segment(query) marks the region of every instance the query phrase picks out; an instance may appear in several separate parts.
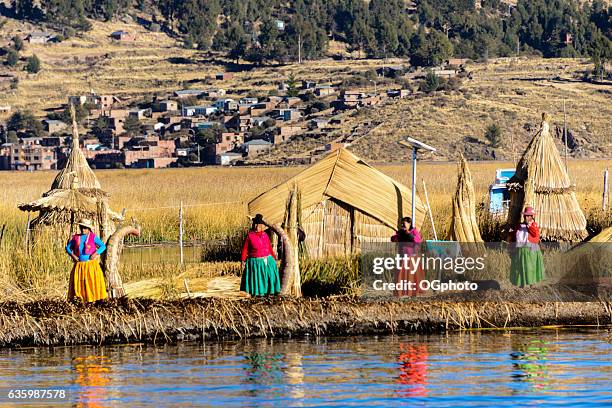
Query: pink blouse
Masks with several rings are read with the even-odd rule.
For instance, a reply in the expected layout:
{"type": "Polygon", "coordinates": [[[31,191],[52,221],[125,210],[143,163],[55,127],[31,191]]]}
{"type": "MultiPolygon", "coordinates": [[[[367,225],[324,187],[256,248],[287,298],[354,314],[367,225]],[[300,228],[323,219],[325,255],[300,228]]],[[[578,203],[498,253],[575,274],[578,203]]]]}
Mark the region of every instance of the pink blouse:
{"type": "Polygon", "coordinates": [[[276,259],[270,240],[265,231],[258,232],[250,231],[245,240],[242,251],[241,258],[243,262],[247,260],[247,258],[257,258],[271,256],[276,259]]]}

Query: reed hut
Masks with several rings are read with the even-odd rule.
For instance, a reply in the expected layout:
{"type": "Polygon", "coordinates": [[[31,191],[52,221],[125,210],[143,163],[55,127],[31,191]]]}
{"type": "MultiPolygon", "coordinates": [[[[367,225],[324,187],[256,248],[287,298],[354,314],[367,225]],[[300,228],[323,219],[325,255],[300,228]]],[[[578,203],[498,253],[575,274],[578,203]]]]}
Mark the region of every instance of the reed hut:
{"type": "Polygon", "coordinates": [[[548,241],[579,241],[587,236],[586,225],[586,219],[578,203],[575,193],[575,187],[571,182],[563,162],[550,133],[549,124],[549,116],[544,112],[539,130],[535,135],[527,147],[518,164],[515,175],[508,181],[508,188],[510,192],[510,204],[508,218],[508,224],[517,225],[521,219],[521,213],[525,206],[530,205],[534,207],[542,239],[548,241]]]}
{"type": "Polygon", "coordinates": [[[58,173],[53,182],[50,190],[43,194],[43,198],[31,203],[19,204],[18,208],[24,211],[39,211],[38,216],[31,222],[30,227],[36,230],[47,226],[51,226],[72,232],[76,221],[81,217],[93,217],[95,231],[105,242],[115,231],[115,221],[122,220],[122,216],[110,210],[108,203],[109,194],[102,189],[100,184],[79,146],[79,139],[77,123],[72,109],[73,122],[72,131],[73,135],[71,150],[64,168],[58,173]],[[53,197],[62,198],[65,205],[47,205],[49,201],[58,204],[58,200],[53,201],[53,197]],[[93,215],[91,210],[92,204],[95,208],[93,215]],[[66,211],[66,206],[70,207],[70,211],[66,211]]]}
{"type": "MultiPolygon", "coordinates": [[[[285,218],[286,204],[291,191],[300,190],[300,226],[305,233],[306,250],[309,257],[314,258],[347,255],[359,252],[362,245],[369,242],[388,242],[397,228],[402,217],[411,214],[411,190],[393,179],[370,166],[364,161],[343,148],[334,151],[296,176],[253,199],[248,205],[248,212],[252,216],[260,212],[270,224],[282,224],[285,218]]],[[[415,225],[420,226],[426,214],[426,208],[417,197],[415,220],[415,225]]]]}
{"type": "Polygon", "coordinates": [[[447,240],[463,242],[483,242],[478,225],[476,217],[476,202],[472,177],[466,158],[462,155],[460,156],[457,188],[452,201],[452,216],[447,234],[447,240]]]}

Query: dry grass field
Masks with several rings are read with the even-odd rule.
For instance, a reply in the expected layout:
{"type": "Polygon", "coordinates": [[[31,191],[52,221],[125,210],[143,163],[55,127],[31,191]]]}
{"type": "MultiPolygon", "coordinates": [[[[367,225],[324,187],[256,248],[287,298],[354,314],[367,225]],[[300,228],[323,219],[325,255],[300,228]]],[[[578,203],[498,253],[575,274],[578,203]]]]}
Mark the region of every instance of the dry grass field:
{"type": "MultiPolygon", "coordinates": [[[[111,195],[110,205],[116,210],[127,209],[126,217],[135,217],[143,228],[142,242],[176,241],[178,237],[178,206],[182,200],[185,207],[186,240],[224,240],[237,259],[238,246],[247,226],[246,203],[260,193],[301,171],[299,167],[267,167],[245,168],[214,168],[147,170],[120,170],[96,171],[102,185],[111,195]]],[[[62,249],[67,237],[49,236],[26,252],[23,239],[27,216],[16,208],[17,203],[37,198],[50,187],[55,172],[24,173],[2,172],[0,176],[0,229],[6,223],[6,232],[0,248],[0,280],[4,285],[5,297],[26,291],[29,296],[60,296],[65,294],[69,262],[62,249]]],[[[612,164],[609,160],[569,160],[569,174],[576,185],[578,199],[588,219],[590,227],[599,229],[612,223],[612,212],[601,212],[602,174],[604,169],[612,164]]],[[[426,182],[436,228],[442,237],[451,209],[451,198],[456,182],[456,163],[424,162],[418,167],[419,183],[418,194],[422,197],[421,178],[426,182]]],[[[236,262],[214,263],[192,264],[183,272],[175,265],[148,265],[144,267],[125,267],[122,272],[127,283],[149,278],[157,278],[157,292],[171,293],[183,276],[206,280],[218,273],[230,273],[238,268],[236,262]]],[[[487,202],[487,190],[494,177],[494,169],[512,167],[512,162],[471,162],[477,199],[483,203],[487,202]]],[[[398,165],[378,165],[379,169],[405,184],[409,184],[410,166],[398,165]]],[[[432,229],[427,221],[422,227],[425,238],[432,238],[432,229]]],[[[484,216],[482,228],[492,228],[484,216]]]]}

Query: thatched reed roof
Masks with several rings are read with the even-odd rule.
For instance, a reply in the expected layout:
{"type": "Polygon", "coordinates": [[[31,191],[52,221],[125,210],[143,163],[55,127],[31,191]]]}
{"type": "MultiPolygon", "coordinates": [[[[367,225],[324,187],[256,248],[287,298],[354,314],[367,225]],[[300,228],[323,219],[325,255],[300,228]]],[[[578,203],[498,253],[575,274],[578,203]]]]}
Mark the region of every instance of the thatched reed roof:
{"type": "Polygon", "coordinates": [[[586,237],[586,219],[577,201],[574,189],[550,132],[548,114],[543,114],[540,128],[527,147],[517,166],[516,173],[508,182],[508,186],[511,192],[511,199],[508,218],[509,224],[514,225],[520,222],[522,209],[529,205],[533,206],[536,212],[536,220],[540,227],[541,239],[555,241],[577,241],[586,237]]]}
{"type": "Polygon", "coordinates": [[[72,124],[72,148],[65,167],[58,173],[49,191],[43,194],[42,198],[33,202],[19,205],[20,209],[24,211],[39,211],[39,215],[31,223],[32,227],[37,228],[44,226],[61,226],[68,227],[72,230],[76,218],[83,215],[95,215],[94,222],[100,232],[101,237],[105,239],[115,231],[114,222],[122,219],[121,215],[111,210],[108,205],[109,194],[102,190],[99,182],[79,146],[79,140],[78,129],[73,106],[71,106],[72,124]]]}
{"type": "MultiPolygon", "coordinates": [[[[297,185],[301,195],[301,206],[305,209],[330,198],[347,204],[378,220],[391,228],[397,228],[400,218],[411,214],[411,190],[388,176],[370,166],[361,159],[341,147],[292,178],[255,198],[248,205],[249,214],[262,213],[269,223],[283,223],[287,198],[293,185],[297,185]]],[[[415,225],[421,225],[426,213],[426,209],[417,196],[415,220],[415,225]]]]}
{"type": "Polygon", "coordinates": [[[97,205],[96,200],[85,195],[74,189],[57,189],[51,191],[43,197],[30,203],[22,203],[18,204],[18,208],[23,211],[63,211],[77,213],[95,214],[97,211],[97,205]]]}
{"type": "Polygon", "coordinates": [[[447,234],[447,240],[462,242],[483,242],[479,229],[476,217],[476,202],[471,174],[466,160],[462,154],[459,163],[459,169],[457,187],[455,194],[452,201],[452,216],[447,234]]]}
{"type": "Polygon", "coordinates": [[[101,191],[101,186],[93,171],[90,167],[84,155],[79,146],[79,142],[78,127],[75,119],[73,115],[72,140],[72,148],[65,167],[58,173],[52,185],[51,189],[69,189],[71,186],[73,175],[75,174],[79,181],[78,188],[88,190],[101,191]]]}

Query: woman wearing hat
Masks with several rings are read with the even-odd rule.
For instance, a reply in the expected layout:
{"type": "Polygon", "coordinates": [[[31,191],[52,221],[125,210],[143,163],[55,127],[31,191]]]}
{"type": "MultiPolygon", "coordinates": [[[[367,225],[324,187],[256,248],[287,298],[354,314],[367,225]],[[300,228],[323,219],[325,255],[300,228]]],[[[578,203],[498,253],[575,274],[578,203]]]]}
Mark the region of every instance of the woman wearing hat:
{"type": "Polygon", "coordinates": [[[510,229],[509,241],[514,244],[514,252],[511,261],[511,267],[510,280],[512,284],[521,287],[534,284],[544,279],[544,267],[542,253],[539,246],[540,238],[539,228],[534,218],[535,214],[533,207],[527,206],[523,212],[523,223],[514,228],[510,229]]]}
{"type": "Polygon", "coordinates": [[[92,302],[105,299],[107,296],[106,287],[102,270],[99,263],[99,257],[106,249],[104,242],[92,232],[93,226],[91,221],[87,219],[82,219],[78,222],[80,233],[74,235],[66,246],[66,251],[74,261],[74,265],[71,274],[68,295],[68,299],[79,298],[85,302],[92,302]]]}
{"type": "Polygon", "coordinates": [[[243,272],[241,282],[241,290],[246,292],[253,296],[275,295],[280,293],[280,278],[275,255],[269,238],[265,230],[266,228],[261,214],[257,214],[253,220],[251,231],[248,233],[244,243],[241,256],[243,272]]]}

